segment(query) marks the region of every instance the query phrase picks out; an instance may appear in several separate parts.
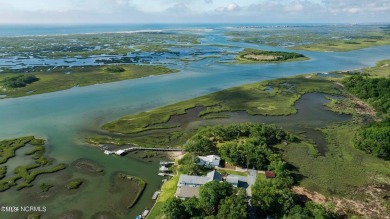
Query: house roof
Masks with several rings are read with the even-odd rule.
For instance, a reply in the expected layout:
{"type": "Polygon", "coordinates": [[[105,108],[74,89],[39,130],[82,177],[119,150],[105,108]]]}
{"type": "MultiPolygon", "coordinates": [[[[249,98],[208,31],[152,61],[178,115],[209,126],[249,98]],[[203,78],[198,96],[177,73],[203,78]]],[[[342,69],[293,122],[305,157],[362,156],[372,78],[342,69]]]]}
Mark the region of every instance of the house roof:
{"type": "Polygon", "coordinates": [[[222,176],[218,171],[214,170],[208,173],[207,174],[206,176],[212,180],[221,181],[222,181],[222,176]]]}
{"type": "Polygon", "coordinates": [[[199,187],[194,187],[185,186],[177,188],[175,195],[176,197],[180,198],[184,198],[199,197],[199,187]]]}
{"type": "Polygon", "coordinates": [[[226,182],[227,182],[234,185],[238,185],[239,178],[237,177],[239,176],[229,175],[226,177],[226,182]]]}
{"type": "Polygon", "coordinates": [[[219,166],[221,158],[219,156],[215,155],[210,155],[206,156],[198,156],[198,157],[200,160],[200,164],[205,165],[219,166]]]}
{"type": "Polygon", "coordinates": [[[205,176],[196,176],[188,175],[184,174],[180,175],[179,180],[177,186],[195,185],[202,185],[214,180],[218,181],[222,181],[222,176],[218,171],[214,170],[210,172],[205,176]]]}
{"type": "Polygon", "coordinates": [[[183,174],[181,174],[178,182],[178,186],[191,184],[196,185],[201,185],[205,184],[210,181],[211,181],[209,177],[203,176],[194,176],[183,174]]]}

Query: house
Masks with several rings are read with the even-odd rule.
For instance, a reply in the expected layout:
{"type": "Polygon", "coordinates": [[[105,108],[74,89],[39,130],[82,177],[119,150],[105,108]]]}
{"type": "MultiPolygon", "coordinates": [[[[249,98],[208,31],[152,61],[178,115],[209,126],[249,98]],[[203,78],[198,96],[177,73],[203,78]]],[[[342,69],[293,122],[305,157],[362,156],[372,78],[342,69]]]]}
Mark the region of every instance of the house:
{"type": "Polygon", "coordinates": [[[199,197],[199,187],[194,187],[185,186],[181,187],[178,187],[176,191],[175,196],[177,198],[186,199],[194,197],[199,197]]]}
{"type": "Polygon", "coordinates": [[[188,175],[184,174],[180,175],[179,180],[177,185],[177,189],[175,195],[178,198],[184,199],[194,197],[198,197],[199,193],[199,188],[200,186],[205,184],[214,180],[217,181],[222,181],[222,176],[218,171],[214,170],[210,172],[205,176],[196,176],[188,175]]]}
{"type": "Polygon", "coordinates": [[[265,176],[267,179],[270,178],[275,178],[276,176],[274,172],[272,171],[265,171],[265,176]]]}
{"type": "Polygon", "coordinates": [[[229,176],[226,176],[225,181],[234,186],[232,187],[237,187],[246,188],[248,187],[248,183],[249,179],[247,176],[231,175],[227,175],[229,176]]]}
{"type": "Polygon", "coordinates": [[[183,174],[181,174],[177,186],[178,187],[186,186],[191,187],[200,187],[200,186],[205,184],[210,181],[212,180],[206,176],[195,176],[183,174]]]}
{"type": "Polygon", "coordinates": [[[238,176],[232,175],[228,175],[226,178],[226,182],[228,182],[228,183],[233,185],[233,187],[238,187],[238,180],[239,182],[238,176]]]}
{"type": "Polygon", "coordinates": [[[207,156],[198,156],[199,160],[198,165],[199,165],[211,168],[218,167],[220,164],[221,158],[219,156],[215,155],[209,155],[207,156]]]}
{"type": "Polygon", "coordinates": [[[222,176],[218,171],[214,170],[210,172],[205,176],[196,176],[183,174],[181,175],[180,176],[177,186],[178,187],[186,186],[193,187],[199,187],[202,185],[206,184],[206,183],[214,180],[218,181],[222,181],[222,176]]]}

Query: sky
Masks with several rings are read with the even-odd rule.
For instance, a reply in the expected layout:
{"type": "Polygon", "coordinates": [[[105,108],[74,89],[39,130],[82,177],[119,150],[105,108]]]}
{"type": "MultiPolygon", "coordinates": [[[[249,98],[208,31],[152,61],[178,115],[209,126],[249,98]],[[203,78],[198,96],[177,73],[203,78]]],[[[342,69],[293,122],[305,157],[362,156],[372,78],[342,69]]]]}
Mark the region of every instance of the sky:
{"type": "Polygon", "coordinates": [[[148,0],[0,0],[0,24],[81,24],[128,23],[369,23],[376,22],[385,23],[390,22],[390,0],[263,0],[148,0]]]}

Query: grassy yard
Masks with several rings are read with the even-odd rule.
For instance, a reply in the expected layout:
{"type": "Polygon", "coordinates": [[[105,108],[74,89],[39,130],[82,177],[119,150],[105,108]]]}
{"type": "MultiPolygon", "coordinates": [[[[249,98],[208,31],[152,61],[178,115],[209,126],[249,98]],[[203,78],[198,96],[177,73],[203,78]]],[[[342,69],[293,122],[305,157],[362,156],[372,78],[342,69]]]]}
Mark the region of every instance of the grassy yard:
{"type": "Polygon", "coordinates": [[[11,73],[3,72],[0,75],[0,95],[6,95],[6,97],[17,97],[51,92],[68,89],[77,86],[86,86],[95,84],[106,83],[123,80],[139,78],[154,75],[168,74],[177,72],[177,70],[167,68],[163,66],[124,65],[119,65],[120,68],[123,68],[123,72],[111,72],[107,66],[92,66],[68,68],[60,68],[49,71],[40,71],[25,73],[37,76],[39,80],[24,87],[18,88],[9,88],[4,86],[1,81],[5,78],[22,74],[20,73],[11,73]]]}
{"type": "Polygon", "coordinates": [[[166,201],[171,198],[174,197],[175,192],[176,192],[178,180],[179,180],[179,175],[176,175],[166,182],[164,184],[162,187],[162,189],[157,201],[152,210],[148,216],[149,219],[161,219],[165,217],[163,217],[162,208],[163,206],[166,201]]]}

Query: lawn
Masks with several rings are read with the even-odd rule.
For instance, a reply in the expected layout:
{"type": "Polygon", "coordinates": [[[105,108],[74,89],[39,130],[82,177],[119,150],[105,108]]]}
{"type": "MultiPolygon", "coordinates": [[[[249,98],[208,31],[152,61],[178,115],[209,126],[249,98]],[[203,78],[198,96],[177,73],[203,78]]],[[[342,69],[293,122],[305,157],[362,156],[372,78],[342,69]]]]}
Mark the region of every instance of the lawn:
{"type": "Polygon", "coordinates": [[[177,184],[179,179],[179,175],[176,175],[166,182],[164,184],[162,187],[161,192],[152,210],[148,216],[148,218],[153,219],[162,219],[163,217],[162,208],[165,202],[169,199],[173,197],[175,193],[177,188],[177,184]]]}

